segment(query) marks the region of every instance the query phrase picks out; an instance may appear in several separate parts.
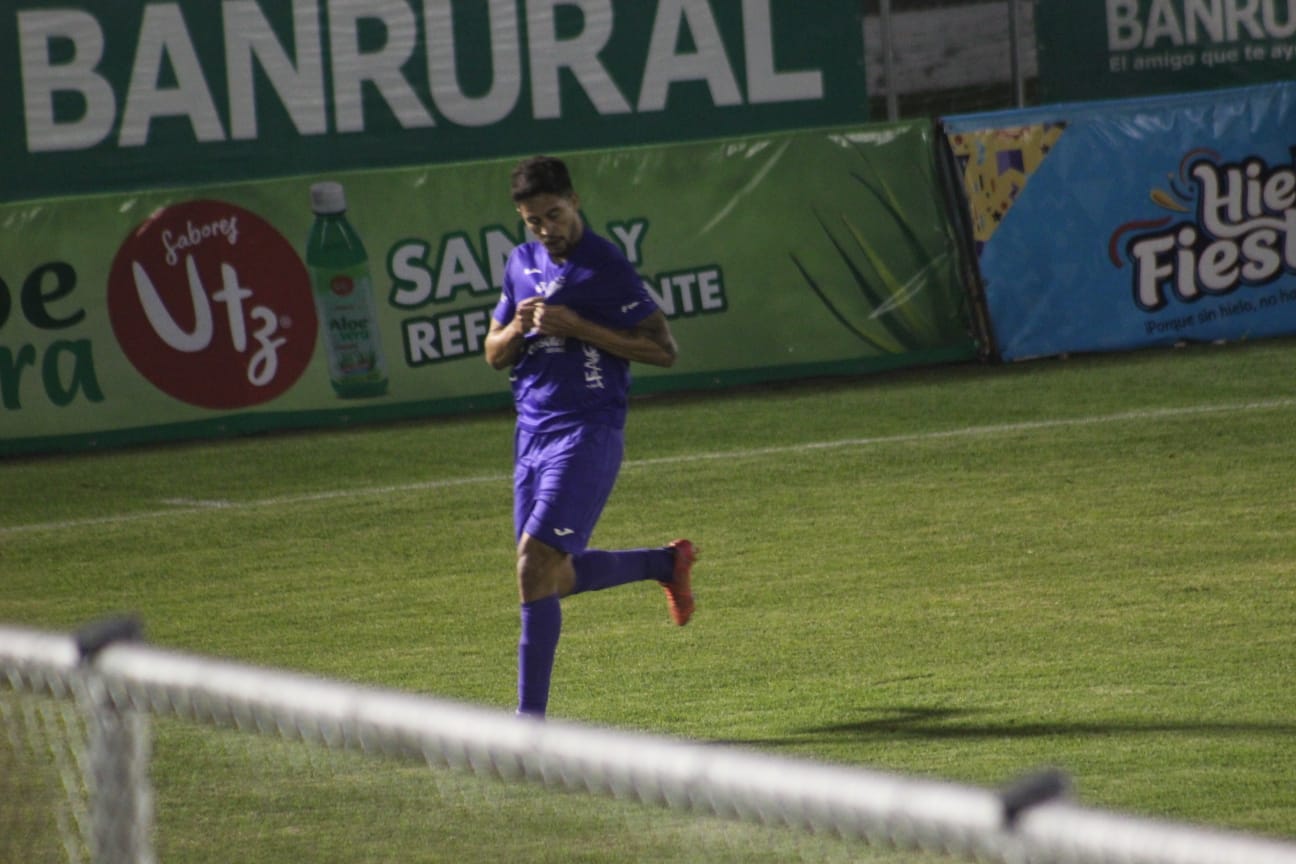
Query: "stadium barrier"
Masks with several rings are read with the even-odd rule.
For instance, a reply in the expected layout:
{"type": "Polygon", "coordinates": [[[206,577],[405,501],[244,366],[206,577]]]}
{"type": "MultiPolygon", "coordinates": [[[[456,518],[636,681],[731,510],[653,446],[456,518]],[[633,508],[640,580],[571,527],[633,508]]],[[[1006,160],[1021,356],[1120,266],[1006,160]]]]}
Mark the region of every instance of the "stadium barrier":
{"type": "Polygon", "coordinates": [[[1016,360],[1073,353],[1124,351],[1147,347],[1275,337],[1296,333],[1296,254],[1292,239],[1296,215],[1296,177],[1289,134],[1296,109],[1296,85],[1286,82],[1179,95],[1063,105],[942,118],[941,123],[972,234],[991,332],[985,339],[1001,359],[1016,360]]]}
{"type": "Polygon", "coordinates": [[[140,643],[138,624],[126,618],[99,623],[73,636],[0,625],[0,759],[11,769],[0,774],[10,789],[0,799],[0,858],[34,860],[23,832],[56,826],[65,860],[103,864],[143,864],[155,860],[152,792],[149,784],[150,720],[167,718],[396,760],[411,760],[497,784],[530,784],[688,813],[699,818],[735,820],[865,843],[996,862],[1123,862],[1139,864],[1295,864],[1296,844],[1083,808],[1065,800],[1066,780],[1050,771],[998,791],[797,760],[554,721],[543,722],[450,702],[161,650],[140,643]],[[22,765],[23,754],[56,762],[53,773],[63,801],[59,816],[23,822],[20,813],[27,799],[40,800],[22,765]]]}
{"type": "MultiPolygon", "coordinates": [[[[510,251],[528,236],[507,195],[513,159],[143,190],[0,206],[0,455],[71,450],[464,413],[511,404],[507,376],[483,363],[484,343],[510,251]],[[313,222],[311,190],[318,180],[342,184],[348,218],[369,259],[339,271],[306,267],[313,222]]],[[[590,228],[621,245],[684,347],[671,369],[636,366],[635,392],[717,388],[769,380],[861,373],[975,357],[959,270],[965,265],[937,182],[936,135],[929,121],[907,121],[566,154],[590,228]]]]}
{"type": "Polygon", "coordinates": [[[526,237],[502,190],[516,141],[568,155],[590,207],[590,224],[620,243],[671,320],[685,350],[673,370],[641,369],[636,391],[694,389],[996,357],[1004,360],[1296,333],[1296,262],[1291,237],[1290,84],[968,115],[968,106],[1004,104],[1008,71],[1020,104],[1026,79],[1131,94],[1285,77],[1293,49],[1288,26],[1271,21],[1237,45],[1215,18],[1144,20],[1131,3],[1105,17],[1096,2],[1041,8],[1024,0],[939,0],[891,15],[888,4],[823,0],[808,19],[788,0],[656,6],[616,0],[564,38],[546,13],[519,28],[519,5],[390,3],[321,19],[322,3],[184,10],[131,0],[108,17],[85,1],[55,11],[25,0],[0,17],[0,40],[21,47],[7,58],[12,123],[0,124],[0,146],[16,156],[0,166],[0,457],[461,413],[507,405],[503,380],[478,361],[507,251],[526,237]],[[345,276],[374,301],[371,313],[330,320],[332,279],[305,266],[311,185],[339,181],[369,256],[345,276]],[[484,95],[467,97],[454,73],[456,45],[469,32],[486,43],[458,55],[468,67],[542,57],[528,95],[503,71],[484,95]],[[884,90],[887,97],[925,96],[923,116],[901,124],[867,124],[866,102],[884,90]],[[360,24],[381,24],[413,62],[386,70],[387,53],[361,50],[360,24]],[[1204,39],[1168,71],[1162,43],[1191,23],[1204,39]],[[174,88],[148,85],[174,51],[188,71],[174,88]],[[958,166],[951,184],[931,152],[944,137],[958,166]],[[337,380],[339,370],[365,367],[374,379],[357,389],[337,380]],[[617,90],[626,80],[642,83],[634,106],[617,90]],[[965,83],[987,100],[947,101],[965,83]],[[207,81],[228,82],[228,105],[208,91],[207,81]],[[330,333],[355,331],[370,338],[333,344],[330,333]],[[745,63],[733,63],[724,45],[742,44],[745,63]],[[87,102],[79,119],[56,105],[87,102]],[[689,29],[697,52],[671,37],[689,29]],[[325,89],[326,66],[342,83],[325,89]]]}

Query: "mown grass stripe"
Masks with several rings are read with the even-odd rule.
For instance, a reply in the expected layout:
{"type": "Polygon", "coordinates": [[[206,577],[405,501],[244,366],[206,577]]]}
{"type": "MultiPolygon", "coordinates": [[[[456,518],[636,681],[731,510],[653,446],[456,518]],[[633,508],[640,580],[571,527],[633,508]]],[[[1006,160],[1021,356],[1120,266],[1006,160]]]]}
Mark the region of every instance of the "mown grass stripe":
{"type": "MultiPolygon", "coordinates": [[[[1296,407],[1296,398],[1245,402],[1195,405],[1076,417],[1002,423],[881,436],[860,437],[721,451],[707,451],[628,460],[622,465],[625,470],[721,460],[741,460],[843,449],[917,443],[958,438],[980,438],[1060,428],[1180,418],[1208,414],[1228,414],[1296,407]]],[[[81,528],[155,520],[181,515],[260,508],[285,507],[334,500],[436,490],[461,486],[510,482],[510,473],[484,475],[345,489],[337,489],[243,501],[222,501],[220,507],[213,507],[211,502],[184,503],[184,499],[169,499],[161,503],[173,505],[163,509],[0,527],[0,536],[42,532],[56,532],[81,528]]]]}

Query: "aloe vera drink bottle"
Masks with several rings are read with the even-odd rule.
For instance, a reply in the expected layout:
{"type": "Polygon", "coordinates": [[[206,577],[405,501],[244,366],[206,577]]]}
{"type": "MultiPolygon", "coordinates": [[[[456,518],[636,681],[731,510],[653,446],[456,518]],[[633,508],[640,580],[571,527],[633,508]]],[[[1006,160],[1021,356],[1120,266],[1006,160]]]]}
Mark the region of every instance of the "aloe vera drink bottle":
{"type": "Polygon", "coordinates": [[[311,204],[316,217],[308,239],[306,257],[333,389],[340,398],[362,398],[384,395],[388,385],[368,258],[360,237],[347,219],[344,187],[335,182],[321,182],[310,186],[311,204]]]}

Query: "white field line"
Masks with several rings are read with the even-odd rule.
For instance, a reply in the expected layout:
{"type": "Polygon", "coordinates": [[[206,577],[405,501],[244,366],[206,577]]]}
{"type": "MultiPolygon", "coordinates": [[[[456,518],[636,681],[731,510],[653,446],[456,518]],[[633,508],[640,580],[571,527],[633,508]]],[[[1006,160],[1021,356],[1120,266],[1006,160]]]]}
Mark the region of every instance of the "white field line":
{"type": "MultiPolygon", "coordinates": [[[[974,439],[1051,429],[1161,420],[1212,414],[1234,414],[1296,407],[1296,398],[1235,403],[1212,404],[1088,416],[963,427],[955,429],[883,436],[852,438],[745,449],[691,453],[625,461],[623,470],[707,461],[755,459],[830,450],[914,443],[963,438],[974,439]]],[[[86,527],[156,520],[177,515],[219,511],[235,511],[282,507],[326,501],[436,490],[461,486],[510,482],[512,474],[495,474],[401,484],[341,489],[241,501],[221,501],[173,498],[160,502],[171,505],[165,509],[20,525],[0,526],[0,537],[24,533],[57,532],[86,527]]]]}

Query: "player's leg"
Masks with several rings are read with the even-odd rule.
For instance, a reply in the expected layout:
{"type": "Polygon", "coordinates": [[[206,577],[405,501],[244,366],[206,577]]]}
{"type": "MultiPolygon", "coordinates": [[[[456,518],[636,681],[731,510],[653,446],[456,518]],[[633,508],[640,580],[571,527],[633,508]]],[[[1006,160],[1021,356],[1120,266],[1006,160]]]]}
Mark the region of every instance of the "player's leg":
{"type": "Polygon", "coordinates": [[[531,536],[571,554],[572,580],[570,586],[563,580],[561,594],[601,590],[630,582],[650,579],[670,580],[672,571],[672,554],[667,548],[612,551],[586,549],[589,540],[614,487],[621,463],[624,446],[621,430],[595,426],[575,431],[549,446],[541,477],[537,482],[536,503],[522,529],[531,536]]]}
{"type": "Polygon", "coordinates": [[[526,533],[526,526],[536,506],[543,476],[544,441],[519,429],[515,437],[514,514],[517,556],[516,573],[520,602],[520,629],[517,670],[518,714],[544,717],[547,706],[552,668],[561,630],[561,610],[558,591],[553,584],[564,562],[570,570],[570,557],[565,553],[538,541],[526,533]]]}
{"type": "MultiPolygon", "coordinates": [[[[666,591],[671,617],[678,626],[687,623],[695,608],[691,588],[691,567],[697,555],[692,543],[680,539],[665,547],[613,550],[586,549],[585,544],[613,489],[623,454],[623,437],[620,430],[594,429],[585,431],[570,442],[570,458],[563,463],[562,480],[555,488],[563,491],[549,507],[552,513],[565,513],[566,524],[587,526],[589,532],[567,548],[571,550],[572,583],[570,593],[603,590],[638,581],[658,581],[666,591]]],[[[561,532],[551,518],[548,525],[534,520],[528,527],[538,531],[561,532]]]]}
{"type": "Polygon", "coordinates": [[[585,549],[614,485],[622,458],[623,440],[620,430],[592,426],[557,436],[519,436],[515,489],[515,525],[518,536],[518,583],[522,607],[518,670],[519,713],[543,715],[547,707],[552,668],[561,629],[560,597],[573,593],[608,588],[634,581],[655,580],[665,587],[672,617],[677,624],[686,624],[694,608],[689,573],[696,554],[691,543],[679,540],[664,548],[611,551],[585,549]]]}
{"type": "Polygon", "coordinates": [[[521,630],[518,645],[518,714],[543,717],[547,709],[551,677],[562,625],[559,585],[571,583],[571,560],[569,555],[523,533],[518,549],[518,574],[521,630]]]}
{"type": "Polygon", "coordinates": [[[664,547],[612,551],[598,550],[587,550],[572,557],[574,580],[573,593],[606,589],[633,582],[655,580],[661,584],[667,596],[669,612],[674,623],[681,626],[689,622],[696,605],[691,590],[691,570],[698,553],[691,541],[677,540],[664,547]]]}
{"type": "Polygon", "coordinates": [[[517,577],[521,604],[521,630],[518,649],[518,675],[519,713],[543,716],[547,708],[551,673],[561,630],[560,597],[572,592],[575,580],[571,554],[584,550],[607,498],[620,461],[620,439],[610,449],[605,429],[576,430],[568,434],[535,436],[519,432],[515,476],[515,527],[518,537],[517,577]]]}

